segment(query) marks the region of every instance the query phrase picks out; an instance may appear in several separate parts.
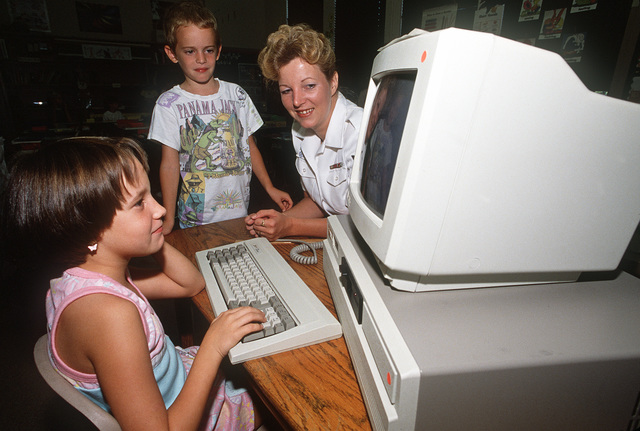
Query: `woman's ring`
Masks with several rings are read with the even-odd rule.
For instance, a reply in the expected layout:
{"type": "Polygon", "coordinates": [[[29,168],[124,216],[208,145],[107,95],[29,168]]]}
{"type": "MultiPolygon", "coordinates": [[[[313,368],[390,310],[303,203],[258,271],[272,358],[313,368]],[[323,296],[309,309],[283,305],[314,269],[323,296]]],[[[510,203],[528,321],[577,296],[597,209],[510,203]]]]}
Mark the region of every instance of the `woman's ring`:
{"type": "Polygon", "coordinates": [[[264,227],[265,225],[265,220],[263,219],[261,223],[261,227],[264,227]]]}

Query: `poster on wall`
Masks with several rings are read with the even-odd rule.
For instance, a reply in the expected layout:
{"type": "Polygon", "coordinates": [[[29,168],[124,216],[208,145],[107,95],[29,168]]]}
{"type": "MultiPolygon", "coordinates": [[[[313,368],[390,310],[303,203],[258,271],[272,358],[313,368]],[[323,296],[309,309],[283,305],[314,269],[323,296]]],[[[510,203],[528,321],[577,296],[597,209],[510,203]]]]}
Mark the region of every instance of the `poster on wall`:
{"type": "Polygon", "coordinates": [[[589,11],[596,9],[598,1],[596,0],[572,0],[572,6],[570,12],[575,13],[589,11]]]}
{"type": "Polygon", "coordinates": [[[421,28],[428,31],[434,31],[454,26],[456,21],[457,13],[457,4],[453,4],[440,7],[427,9],[423,11],[422,15],[421,28]]]}
{"type": "Polygon", "coordinates": [[[550,10],[545,12],[540,31],[539,39],[557,39],[561,37],[562,30],[565,22],[567,9],[565,7],[560,9],[550,10]]]}
{"type": "Polygon", "coordinates": [[[532,46],[536,46],[536,40],[538,40],[534,37],[530,38],[522,38],[516,39],[516,41],[532,46]]]}
{"type": "Polygon", "coordinates": [[[83,58],[98,59],[123,60],[131,60],[132,58],[131,48],[123,46],[112,46],[88,44],[82,44],[83,58]]]}
{"type": "Polygon", "coordinates": [[[88,3],[89,2],[76,1],[76,9],[80,31],[87,32],[114,34],[122,34],[122,26],[119,6],[111,5],[88,3]]]}
{"type": "Polygon", "coordinates": [[[174,3],[169,1],[155,0],[151,0],[151,5],[152,23],[155,35],[156,42],[164,43],[165,41],[162,19],[166,10],[174,3]]]}
{"type": "Polygon", "coordinates": [[[568,63],[579,63],[582,59],[582,54],[585,47],[586,33],[576,33],[565,36],[562,46],[561,55],[568,63]]]}
{"type": "Polygon", "coordinates": [[[473,28],[473,30],[485,32],[500,35],[502,26],[504,11],[504,5],[496,5],[488,10],[486,8],[478,9],[475,13],[473,28]]]}
{"type": "Polygon", "coordinates": [[[16,24],[26,26],[30,31],[51,32],[47,8],[45,0],[7,0],[8,9],[12,24],[16,24]]]}
{"type": "Polygon", "coordinates": [[[522,3],[519,18],[519,22],[531,21],[538,20],[540,16],[543,0],[523,0],[522,3]]]}

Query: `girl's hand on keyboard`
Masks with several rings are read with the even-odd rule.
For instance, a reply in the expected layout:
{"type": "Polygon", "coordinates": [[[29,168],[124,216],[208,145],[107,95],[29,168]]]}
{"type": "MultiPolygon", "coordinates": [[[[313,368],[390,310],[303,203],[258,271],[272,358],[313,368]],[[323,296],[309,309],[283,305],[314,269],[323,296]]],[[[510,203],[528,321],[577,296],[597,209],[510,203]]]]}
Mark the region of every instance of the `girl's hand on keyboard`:
{"type": "Polygon", "coordinates": [[[262,323],[267,321],[263,312],[253,307],[241,307],[223,312],[212,322],[202,342],[201,349],[205,344],[212,343],[212,347],[219,353],[222,358],[226,357],[230,349],[236,345],[245,336],[253,332],[259,331],[263,329],[262,323]]]}

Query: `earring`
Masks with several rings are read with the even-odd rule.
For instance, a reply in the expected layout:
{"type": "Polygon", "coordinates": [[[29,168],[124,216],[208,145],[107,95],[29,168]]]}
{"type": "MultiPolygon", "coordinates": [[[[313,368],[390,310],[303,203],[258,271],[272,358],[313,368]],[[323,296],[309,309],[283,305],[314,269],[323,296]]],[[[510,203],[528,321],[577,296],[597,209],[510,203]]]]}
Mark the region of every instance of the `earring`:
{"type": "Polygon", "coordinates": [[[92,245],[87,246],[89,247],[88,248],[91,253],[91,254],[95,254],[97,250],[98,246],[98,244],[96,243],[92,245]]]}

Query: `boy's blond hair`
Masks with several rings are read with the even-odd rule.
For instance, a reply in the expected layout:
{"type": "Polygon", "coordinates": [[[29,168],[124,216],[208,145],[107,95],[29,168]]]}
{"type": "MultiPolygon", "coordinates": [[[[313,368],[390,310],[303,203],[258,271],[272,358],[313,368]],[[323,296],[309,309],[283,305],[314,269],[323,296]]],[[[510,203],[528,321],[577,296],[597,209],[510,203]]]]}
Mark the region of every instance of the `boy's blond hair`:
{"type": "Polygon", "coordinates": [[[213,13],[208,9],[199,1],[188,0],[177,3],[171,6],[165,13],[163,27],[167,45],[174,51],[177,44],[177,32],[180,27],[194,25],[201,29],[210,28],[214,31],[216,46],[219,47],[221,42],[217,27],[217,21],[213,13]]]}

